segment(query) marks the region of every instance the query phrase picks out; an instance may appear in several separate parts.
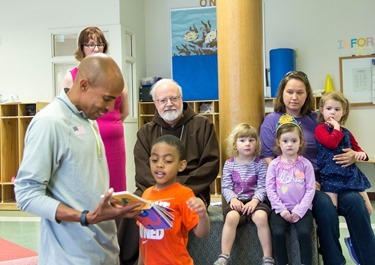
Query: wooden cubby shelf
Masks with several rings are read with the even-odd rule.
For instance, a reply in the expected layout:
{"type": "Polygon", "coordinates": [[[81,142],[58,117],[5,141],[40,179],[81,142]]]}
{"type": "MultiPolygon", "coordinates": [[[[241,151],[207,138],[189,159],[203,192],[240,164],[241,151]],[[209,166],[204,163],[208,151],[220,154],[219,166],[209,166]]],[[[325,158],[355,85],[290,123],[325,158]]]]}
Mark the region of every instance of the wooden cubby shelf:
{"type": "Polygon", "coordinates": [[[12,180],[16,175],[22,158],[24,145],[24,139],[26,132],[28,126],[36,112],[37,112],[49,103],[44,102],[26,103],[13,102],[11,103],[6,103],[0,104],[0,185],[0,210],[19,210],[16,206],[14,191],[14,186],[12,180]]]}

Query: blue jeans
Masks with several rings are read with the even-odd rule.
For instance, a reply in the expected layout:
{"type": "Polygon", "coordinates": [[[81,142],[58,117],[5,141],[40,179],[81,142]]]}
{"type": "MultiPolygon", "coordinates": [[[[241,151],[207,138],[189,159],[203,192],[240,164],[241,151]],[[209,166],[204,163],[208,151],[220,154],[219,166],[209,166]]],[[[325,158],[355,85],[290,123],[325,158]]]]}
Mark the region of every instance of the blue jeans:
{"type": "Polygon", "coordinates": [[[375,239],[371,224],[370,217],[365,206],[362,196],[357,192],[350,191],[339,194],[338,199],[338,209],[335,208],[330,198],[323,191],[316,191],[313,203],[313,214],[318,226],[318,234],[320,245],[320,253],[323,258],[324,265],[340,265],[346,263],[339,240],[339,222],[338,215],[344,216],[347,224],[352,241],[354,249],[360,261],[361,265],[371,265],[375,264],[375,255],[373,254],[375,250],[375,239]]]}

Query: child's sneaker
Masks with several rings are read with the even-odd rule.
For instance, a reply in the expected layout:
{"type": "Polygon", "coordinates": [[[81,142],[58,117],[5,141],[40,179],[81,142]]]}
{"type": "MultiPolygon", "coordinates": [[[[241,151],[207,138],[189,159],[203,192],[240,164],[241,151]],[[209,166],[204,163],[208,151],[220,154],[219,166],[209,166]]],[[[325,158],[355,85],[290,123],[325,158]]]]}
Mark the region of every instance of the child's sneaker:
{"type": "Polygon", "coordinates": [[[352,244],[351,239],[350,237],[346,237],[348,238],[344,238],[345,243],[348,249],[349,254],[352,259],[356,265],[359,265],[360,263],[356,254],[354,248],[352,244]]]}
{"type": "Polygon", "coordinates": [[[272,257],[263,257],[262,260],[262,265],[272,265],[276,264],[275,261],[272,257]]]}
{"type": "Polygon", "coordinates": [[[226,254],[220,254],[218,259],[217,259],[213,265],[227,265],[229,264],[230,256],[226,254]]]}

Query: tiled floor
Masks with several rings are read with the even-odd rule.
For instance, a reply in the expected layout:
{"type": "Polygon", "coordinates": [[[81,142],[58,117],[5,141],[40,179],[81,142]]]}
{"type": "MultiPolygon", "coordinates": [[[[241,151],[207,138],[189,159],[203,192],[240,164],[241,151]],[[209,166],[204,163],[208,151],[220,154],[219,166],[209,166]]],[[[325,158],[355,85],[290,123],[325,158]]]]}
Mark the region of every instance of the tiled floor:
{"type": "MultiPolygon", "coordinates": [[[[40,218],[36,217],[24,212],[18,211],[0,211],[0,238],[2,238],[12,242],[18,244],[31,250],[38,251],[39,236],[40,218]]],[[[346,224],[343,218],[340,218],[340,232],[341,236],[340,240],[342,245],[345,257],[347,261],[347,265],[352,265],[354,264],[351,260],[348,253],[343,239],[349,235],[346,224]]],[[[372,222],[372,226],[375,232],[375,213],[371,217],[372,222]]],[[[216,202],[220,200],[218,198],[214,198],[212,201],[216,202]]],[[[373,206],[375,209],[375,202],[373,202],[373,206]]]]}
{"type": "MultiPolygon", "coordinates": [[[[346,223],[344,218],[340,216],[339,218],[340,222],[340,240],[341,244],[347,263],[347,265],[354,265],[354,261],[353,263],[352,261],[347,250],[347,248],[344,241],[344,238],[349,237],[349,234],[346,223]]],[[[375,213],[373,213],[370,217],[373,231],[375,232],[375,213]]],[[[372,205],[375,210],[375,201],[372,201],[372,205]]]]}
{"type": "Polygon", "coordinates": [[[27,248],[31,250],[37,251],[38,249],[39,237],[40,219],[39,217],[35,217],[27,213],[19,211],[0,211],[0,238],[2,238],[27,248]]]}

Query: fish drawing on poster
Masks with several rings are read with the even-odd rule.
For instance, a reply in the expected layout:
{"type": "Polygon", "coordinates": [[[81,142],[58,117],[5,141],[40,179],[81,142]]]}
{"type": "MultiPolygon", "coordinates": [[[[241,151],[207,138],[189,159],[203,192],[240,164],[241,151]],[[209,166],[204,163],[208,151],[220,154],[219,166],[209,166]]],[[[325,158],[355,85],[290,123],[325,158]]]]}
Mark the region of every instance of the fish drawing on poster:
{"type": "Polygon", "coordinates": [[[177,10],[171,10],[171,22],[172,78],[182,87],[184,100],[213,100],[218,99],[218,75],[217,52],[217,34],[216,11],[215,7],[197,8],[177,10]]]}
{"type": "Polygon", "coordinates": [[[207,55],[217,53],[216,8],[201,8],[197,9],[174,10],[171,15],[172,24],[172,52],[173,56],[207,55]]]}

